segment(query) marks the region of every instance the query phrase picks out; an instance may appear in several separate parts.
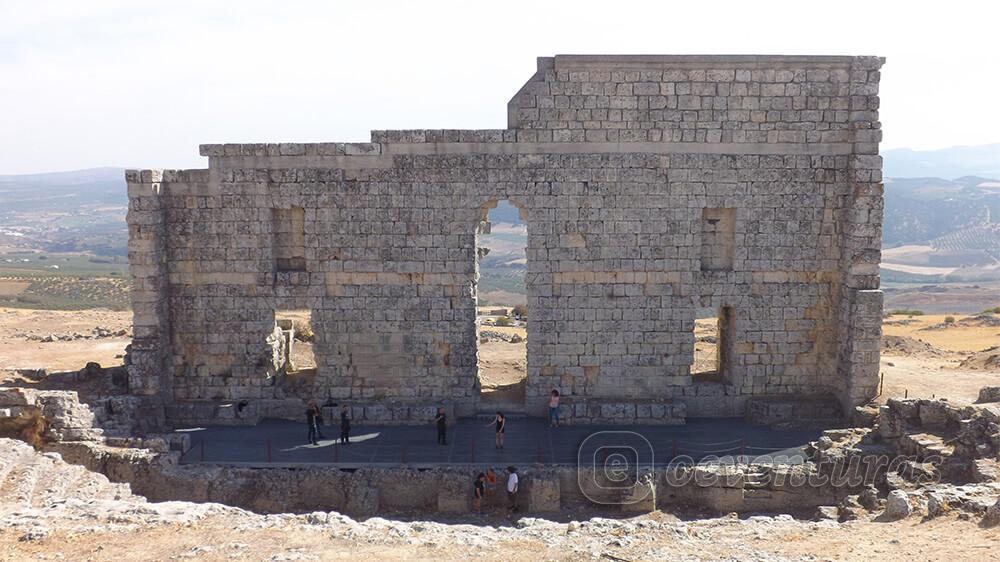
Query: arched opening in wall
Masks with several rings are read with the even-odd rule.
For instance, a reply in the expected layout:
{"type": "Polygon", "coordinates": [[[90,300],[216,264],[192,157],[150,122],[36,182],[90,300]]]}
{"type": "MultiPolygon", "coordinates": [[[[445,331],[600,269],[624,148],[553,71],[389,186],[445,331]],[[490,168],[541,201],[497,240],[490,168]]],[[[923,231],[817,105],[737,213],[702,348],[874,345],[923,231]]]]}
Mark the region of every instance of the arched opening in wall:
{"type": "Polygon", "coordinates": [[[731,366],[732,351],[733,309],[729,306],[724,306],[715,311],[709,309],[701,312],[695,322],[694,335],[694,352],[691,370],[692,382],[696,384],[705,383],[728,383],[731,366]]]}
{"type": "Polygon", "coordinates": [[[314,336],[310,310],[275,310],[275,329],[273,346],[275,350],[276,364],[280,366],[279,370],[284,376],[283,385],[299,383],[308,384],[315,375],[317,365],[313,349],[314,336]]]}
{"type": "Polygon", "coordinates": [[[481,392],[480,403],[484,409],[520,410],[524,407],[527,370],[528,313],[526,280],[527,272],[527,217],[523,210],[508,200],[491,201],[482,208],[476,238],[477,254],[476,258],[477,340],[478,375],[481,392]]]}

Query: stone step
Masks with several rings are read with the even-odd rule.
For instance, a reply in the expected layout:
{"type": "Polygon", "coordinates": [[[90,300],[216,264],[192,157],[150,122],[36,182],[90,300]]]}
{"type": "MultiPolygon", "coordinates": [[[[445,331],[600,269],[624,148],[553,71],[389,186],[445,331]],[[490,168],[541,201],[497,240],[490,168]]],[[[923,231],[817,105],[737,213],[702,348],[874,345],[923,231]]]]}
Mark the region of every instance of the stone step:
{"type": "MultiPolygon", "coordinates": [[[[508,420],[522,420],[528,417],[526,413],[523,410],[519,411],[514,411],[507,409],[499,409],[508,420]]],[[[483,421],[485,423],[492,421],[496,415],[496,410],[491,411],[482,411],[478,412],[474,415],[474,419],[483,421]]]]}
{"type": "Polygon", "coordinates": [[[762,473],[745,473],[743,483],[744,490],[759,490],[768,489],[770,485],[770,475],[762,473]]]}
{"type": "Polygon", "coordinates": [[[904,452],[916,455],[922,458],[934,456],[945,458],[952,456],[954,452],[954,446],[945,442],[947,438],[939,435],[928,433],[913,433],[903,435],[900,439],[900,447],[904,452]]]}
{"type": "Polygon", "coordinates": [[[771,490],[751,489],[744,488],[743,493],[743,499],[748,500],[767,500],[772,498],[773,494],[771,490]]]}
{"type": "Polygon", "coordinates": [[[104,475],[92,472],[81,466],[68,464],[58,454],[42,454],[23,442],[9,439],[0,439],[0,504],[40,507],[67,499],[91,500],[98,499],[116,499],[132,497],[128,485],[110,482],[104,475]]]}

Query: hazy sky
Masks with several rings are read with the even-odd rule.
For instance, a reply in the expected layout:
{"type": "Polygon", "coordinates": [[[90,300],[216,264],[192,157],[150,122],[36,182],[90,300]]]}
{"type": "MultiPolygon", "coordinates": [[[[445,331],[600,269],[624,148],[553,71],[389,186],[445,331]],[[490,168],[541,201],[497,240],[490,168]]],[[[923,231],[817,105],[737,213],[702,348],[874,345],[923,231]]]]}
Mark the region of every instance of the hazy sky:
{"type": "Polygon", "coordinates": [[[853,54],[886,56],[882,82],[883,147],[931,148],[1000,142],[1000,43],[997,38],[998,9],[989,2],[765,1],[496,1],[344,1],[72,0],[0,0],[0,175],[104,166],[184,168],[206,166],[196,148],[200,142],[367,141],[370,128],[504,128],[506,103],[535,69],[535,56],[587,53],[720,54],[853,54]]]}

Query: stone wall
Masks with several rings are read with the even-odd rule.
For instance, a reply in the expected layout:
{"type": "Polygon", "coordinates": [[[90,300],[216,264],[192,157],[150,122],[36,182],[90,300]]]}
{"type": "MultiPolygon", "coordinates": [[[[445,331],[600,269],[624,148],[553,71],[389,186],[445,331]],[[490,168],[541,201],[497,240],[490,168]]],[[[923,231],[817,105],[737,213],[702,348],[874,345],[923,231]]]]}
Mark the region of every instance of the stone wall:
{"type": "Polygon", "coordinates": [[[881,293],[877,290],[882,206],[877,89],[881,59],[864,57],[559,57],[539,59],[539,70],[509,103],[509,130],[374,131],[370,143],[204,145],[208,170],[128,172],[136,331],[132,385],[136,392],[162,392],[178,411],[201,412],[232,402],[253,403],[258,410],[308,397],[418,411],[445,402],[461,416],[478,410],[475,324],[477,232],[489,209],[504,198],[519,207],[528,224],[528,411],[542,413],[550,389],[586,404],[673,401],[694,416],[742,416],[748,397],[836,395],[849,407],[873,396],[877,375],[881,293]],[[309,308],[315,333],[316,375],[310,385],[288,385],[273,364],[274,311],[309,308]],[[732,307],[725,382],[692,384],[693,328],[698,309],[732,307]]]}

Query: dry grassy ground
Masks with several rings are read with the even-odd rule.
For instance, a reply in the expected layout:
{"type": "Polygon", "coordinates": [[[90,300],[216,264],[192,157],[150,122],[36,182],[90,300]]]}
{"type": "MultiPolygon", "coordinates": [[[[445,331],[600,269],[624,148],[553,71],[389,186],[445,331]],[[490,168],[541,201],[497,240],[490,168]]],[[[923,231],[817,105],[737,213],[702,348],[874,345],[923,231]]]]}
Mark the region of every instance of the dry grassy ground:
{"type": "Polygon", "coordinates": [[[1000,315],[994,315],[998,325],[990,325],[986,322],[977,321],[975,316],[967,315],[952,315],[956,322],[944,328],[945,320],[949,315],[939,315],[907,316],[895,315],[887,318],[883,324],[883,333],[887,335],[905,336],[924,341],[942,350],[963,352],[978,351],[1000,344],[1000,315]]]}
{"type": "Polygon", "coordinates": [[[0,308],[0,372],[22,369],[47,369],[51,372],[80,370],[90,361],[97,361],[103,366],[121,365],[125,348],[130,342],[130,337],[121,337],[45,342],[35,340],[49,335],[60,336],[84,335],[91,334],[93,329],[99,327],[115,332],[122,330],[131,331],[132,312],[125,312],[96,309],[80,311],[55,311],[0,308]]]}
{"type": "MultiPolygon", "coordinates": [[[[501,341],[492,341],[478,344],[479,378],[484,402],[490,404],[518,404],[524,401],[524,384],[527,374],[527,341],[516,343],[501,341]]],[[[483,326],[483,330],[527,337],[527,330],[522,327],[507,327],[483,326]]]]}

